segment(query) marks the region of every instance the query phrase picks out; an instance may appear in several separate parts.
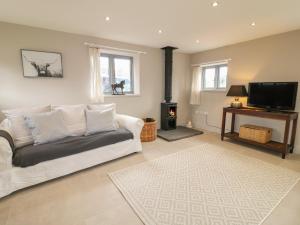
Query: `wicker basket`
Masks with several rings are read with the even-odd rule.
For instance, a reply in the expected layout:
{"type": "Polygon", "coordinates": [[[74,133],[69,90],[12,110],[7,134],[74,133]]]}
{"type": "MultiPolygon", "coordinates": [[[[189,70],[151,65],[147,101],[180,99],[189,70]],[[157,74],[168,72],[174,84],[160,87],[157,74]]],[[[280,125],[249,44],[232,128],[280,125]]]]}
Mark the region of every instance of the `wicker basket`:
{"type": "Polygon", "coordinates": [[[141,134],[141,141],[143,142],[147,142],[154,141],[156,139],[157,135],[157,130],[156,126],[157,122],[152,118],[146,118],[142,120],[144,120],[144,125],[141,134]]]}
{"type": "Polygon", "coordinates": [[[251,140],[260,143],[264,143],[262,144],[268,143],[271,139],[272,133],[272,129],[270,128],[246,124],[247,125],[242,125],[240,128],[239,137],[245,139],[251,140]]]}

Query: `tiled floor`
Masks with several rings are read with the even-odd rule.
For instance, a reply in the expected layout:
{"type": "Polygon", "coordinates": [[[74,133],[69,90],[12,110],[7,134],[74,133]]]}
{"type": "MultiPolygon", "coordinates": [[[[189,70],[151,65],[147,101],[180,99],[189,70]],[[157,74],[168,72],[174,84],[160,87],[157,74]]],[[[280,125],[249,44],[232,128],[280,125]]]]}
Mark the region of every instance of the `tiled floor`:
{"type": "MultiPolygon", "coordinates": [[[[206,134],[170,143],[160,139],[151,143],[145,143],[143,153],[135,154],[89,169],[61,178],[20,191],[0,200],[0,225],[110,225],[142,225],[142,223],[115,186],[113,184],[107,175],[108,172],[115,171],[136,164],[199,145],[206,142],[226,147],[229,151],[233,151],[274,164],[300,172],[300,155],[289,155],[286,160],[282,160],[279,155],[266,151],[254,149],[249,147],[227,142],[221,142],[216,134],[206,133],[206,134]]],[[[300,183],[298,183],[264,223],[266,225],[300,225],[300,183]]]]}

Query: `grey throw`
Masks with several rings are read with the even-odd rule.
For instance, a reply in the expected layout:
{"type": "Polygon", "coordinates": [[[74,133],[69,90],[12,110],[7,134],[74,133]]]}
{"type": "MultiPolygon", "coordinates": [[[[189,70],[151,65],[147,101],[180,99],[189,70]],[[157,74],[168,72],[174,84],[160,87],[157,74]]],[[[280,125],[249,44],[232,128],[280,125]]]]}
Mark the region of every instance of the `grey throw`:
{"type": "Polygon", "coordinates": [[[27,146],[17,149],[16,150],[13,160],[13,165],[21,167],[25,167],[34,165],[44,161],[51,160],[79,153],[97,148],[124,141],[131,139],[133,139],[133,134],[126,129],[122,128],[114,131],[102,132],[86,136],[72,137],[67,137],[58,141],[53,142],[44,144],[27,146]]]}

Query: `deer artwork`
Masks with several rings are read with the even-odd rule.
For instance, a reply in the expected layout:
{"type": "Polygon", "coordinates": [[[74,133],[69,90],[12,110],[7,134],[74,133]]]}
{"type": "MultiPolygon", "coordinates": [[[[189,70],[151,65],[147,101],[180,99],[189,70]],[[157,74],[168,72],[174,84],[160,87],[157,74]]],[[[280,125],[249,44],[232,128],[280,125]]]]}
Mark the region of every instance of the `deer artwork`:
{"type": "Polygon", "coordinates": [[[27,58],[25,55],[24,57],[35,69],[36,70],[39,77],[51,77],[52,75],[50,71],[49,72],[48,67],[55,63],[57,60],[57,59],[54,61],[50,63],[39,64],[36,62],[27,58]]]}
{"type": "Polygon", "coordinates": [[[116,83],[111,85],[112,89],[113,95],[119,95],[119,93],[117,89],[118,88],[122,89],[121,90],[121,95],[124,95],[123,88],[124,90],[125,80],[123,80],[119,83],[116,83]]]}

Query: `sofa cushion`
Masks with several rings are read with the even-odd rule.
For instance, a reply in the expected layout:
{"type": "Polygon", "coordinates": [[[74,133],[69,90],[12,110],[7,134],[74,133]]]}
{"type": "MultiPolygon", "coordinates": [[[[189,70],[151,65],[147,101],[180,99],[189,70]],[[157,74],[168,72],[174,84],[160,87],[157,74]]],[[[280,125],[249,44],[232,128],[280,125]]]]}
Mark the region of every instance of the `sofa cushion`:
{"type": "Polygon", "coordinates": [[[70,135],[69,131],[66,125],[64,124],[62,112],[60,110],[56,111],[41,113],[28,116],[25,116],[25,120],[28,126],[28,127],[31,131],[34,142],[35,145],[42,144],[58,140],[70,135]]]}
{"type": "MultiPolygon", "coordinates": [[[[116,104],[114,103],[109,103],[105,104],[93,104],[87,105],[88,110],[97,110],[101,111],[112,110],[113,112],[114,118],[115,118],[117,114],[116,111],[116,104]]],[[[119,125],[117,121],[115,119],[114,124],[114,126],[117,128],[119,128],[119,125]]]]}
{"type": "Polygon", "coordinates": [[[116,113],[116,104],[114,103],[110,103],[106,104],[91,104],[86,107],[90,110],[105,110],[112,109],[115,115],[116,113]]]}
{"type": "Polygon", "coordinates": [[[133,134],[125,128],[120,128],[120,129],[113,131],[96,133],[88,136],[69,137],[50,143],[33,146],[33,145],[24,147],[16,150],[13,159],[13,165],[21,167],[25,167],[34,165],[44,161],[51,160],[75,154],[86,151],[105,146],[128,140],[133,138],[133,134]]]}
{"type": "Polygon", "coordinates": [[[100,132],[116,130],[117,128],[116,123],[117,125],[113,111],[113,109],[107,109],[107,110],[100,111],[102,110],[86,110],[86,118],[87,126],[86,135],[90,135],[91,134],[100,132]]]}
{"type": "Polygon", "coordinates": [[[86,105],[80,104],[82,105],[67,105],[57,106],[53,107],[54,110],[58,110],[62,111],[63,118],[64,122],[67,127],[69,131],[71,136],[81,136],[85,134],[86,130],[86,124],[85,113],[86,105]]]}
{"type": "Polygon", "coordinates": [[[28,108],[21,108],[8,110],[4,110],[2,111],[9,121],[10,125],[10,129],[12,130],[12,136],[14,140],[14,143],[17,148],[20,147],[33,144],[33,138],[31,133],[25,122],[24,116],[33,114],[37,113],[48,112],[51,110],[50,104],[46,106],[40,106],[28,108]]]}

